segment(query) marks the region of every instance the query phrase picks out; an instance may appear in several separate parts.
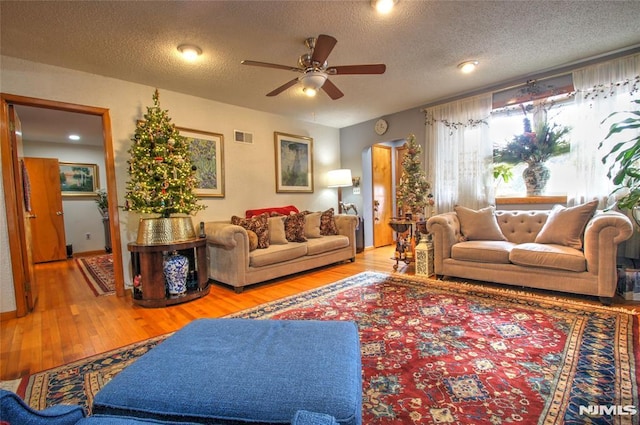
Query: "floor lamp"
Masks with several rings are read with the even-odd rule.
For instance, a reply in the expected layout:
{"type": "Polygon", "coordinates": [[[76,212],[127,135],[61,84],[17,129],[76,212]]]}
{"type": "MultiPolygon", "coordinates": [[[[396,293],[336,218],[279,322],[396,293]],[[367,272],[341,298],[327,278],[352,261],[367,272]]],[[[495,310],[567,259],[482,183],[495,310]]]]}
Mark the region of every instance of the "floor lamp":
{"type": "Polygon", "coordinates": [[[338,169],[336,170],[332,170],[328,172],[328,187],[332,188],[334,187],[338,188],[338,213],[341,214],[342,212],[342,187],[348,187],[353,185],[351,173],[351,169],[338,169]]]}

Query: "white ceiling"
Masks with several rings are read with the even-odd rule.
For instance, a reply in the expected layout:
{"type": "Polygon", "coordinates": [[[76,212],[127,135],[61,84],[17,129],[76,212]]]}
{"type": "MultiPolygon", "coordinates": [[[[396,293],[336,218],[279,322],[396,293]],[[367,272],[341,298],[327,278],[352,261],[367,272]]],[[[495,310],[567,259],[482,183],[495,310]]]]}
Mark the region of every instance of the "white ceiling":
{"type": "Polygon", "coordinates": [[[22,137],[25,142],[41,142],[71,144],[99,146],[103,146],[104,142],[103,135],[102,118],[101,116],[19,105],[16,105],[16,111],[22,124],[22,137]],[[81,139],[76,141],[68,139],[71,134],[79,135],[81,139]]]}
{"type": "Polygon", "coordinates": [[[0,0],[0,54],[107,76],[259,110],[340,128],[508,81],[524,80],[529,75],[617,51],[640,47],[640,1],[418,1],[400,0],[390,15],[379,16],[367,0],[347,1],[12,1],[0,0]],[[384,75],[346,75],[329,77],[346,95],[335,102],[323,93],[312,99],[305,97],[297,86],[275,97],[265,97],[267,93],[299,75],[293,72],[240,65],[243,59],[295,66],[300,55],[305,52],[304,39],[322,33],[334,36],[339,41],[328,58],[329,66],[368,63],[385,63],[388,69],[384,75]],[[178,56],[176,47],[182,43],[197,44],[204,52],[197,63],[191,65],[178,56]],[[477,59],[481,63],[475,74],[461,75],[455,65],[467,59],[477,59]]]}

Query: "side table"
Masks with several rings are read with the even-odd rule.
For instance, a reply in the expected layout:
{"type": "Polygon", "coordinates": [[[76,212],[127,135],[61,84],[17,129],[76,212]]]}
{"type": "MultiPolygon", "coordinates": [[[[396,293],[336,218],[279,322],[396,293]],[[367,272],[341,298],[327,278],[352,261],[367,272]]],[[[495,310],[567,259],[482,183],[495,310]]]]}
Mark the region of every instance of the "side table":
{"type": "Polygon", "coordinates": [[[140,291],[134,288],[133,297],[133,302],[144,307],[163,307],[186,302],[206,296],[209,292],[208,266],[206,256],[206,238],[200,238],[190,241],[186,241],[168,244],[154,245],[141,245],[134,243],[128,243],[128,249],[131,254],[132,267],[134,276],[139,276],[142,290],[140,291]],[[168,252],[176,251],[189,259],[189,274],[186,293],[179,295],[171,295],[167,293],[163,268],[163,261],[168,252]]]}

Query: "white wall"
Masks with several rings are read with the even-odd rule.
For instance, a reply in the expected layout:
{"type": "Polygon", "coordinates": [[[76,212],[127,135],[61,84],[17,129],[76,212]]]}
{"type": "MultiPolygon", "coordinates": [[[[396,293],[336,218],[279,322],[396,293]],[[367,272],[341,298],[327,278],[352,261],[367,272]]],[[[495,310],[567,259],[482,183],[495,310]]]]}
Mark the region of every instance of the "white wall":
{"type": "MultiPolygon", "coordinates": [[[[103,223],[94,198],[63,197],[63,207],[66,245],[73,245],[73,253],[104,250],[105,246],[105,239],[103,223]],[[90,239],[86,239],[86,233],[90,233],[90,239]]],[[[93,164],[98,165],[99,187],[106,189],[106,174],[104,162],[104,151],[102,146],[74,145],[24,140],[24,156],[28,157],[51,158],[57,159],[61,162],[69,162],[93,164]]]]}
{"type": "MultiPolygon", "coordinates": [[[[174,124],[183,127],[224,134],[225,178],[225,198],[213,198],[202,201],[208,207],[193,218],[194,224],[203,221],[229,219],[232,214],[242,215],[246,209],[293,204],[301,209],[318,210],[338,205],[336,190],[326,188],[326,172],[340,166],[340,135],[337,129],[267,113],[234,106],[165,90],[159,87],[161,108],[168,110],[174,124]],[[276,194],[275,187],[274,130],[313,138],[314,172],[314,194],[276,194]],[[233,142],[233,129],[253,132],[255,142],[250,145],[233,142]]],[[[135,128],[135,122],[143,117],[147,106],[152,105],[153,87],[47,65],[40,64],[5,56],[0,56],[0,92],[110,109],[119,205],[124,204],[125,185],[128,178],[127,169],[128,150],[135,128]]],[[[120,211],[120,224],[123,258],[125,266],[125,283],[130,284],[129,257],[126,244],[136,238],[139,216],[120,211]]],[[[3,266],[0,287],[0,312],[15,310],[13,283],[10,275],[3,266]]],[[[4,246],[0,254],[0,265],[8,263],[9,250],[4,246]]],[[[0,241],[7,239],[6,219],[0,222],[0,241]]]]}

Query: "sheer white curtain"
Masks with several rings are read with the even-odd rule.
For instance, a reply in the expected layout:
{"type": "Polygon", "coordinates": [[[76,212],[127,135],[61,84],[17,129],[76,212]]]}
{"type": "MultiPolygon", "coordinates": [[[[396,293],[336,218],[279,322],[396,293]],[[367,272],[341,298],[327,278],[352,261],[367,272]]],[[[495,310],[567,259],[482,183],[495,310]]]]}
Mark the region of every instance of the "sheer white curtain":
{"type": "Polygon", "coordinates": [[[437,213],[452,211],[456,204],[472,208],[484,207],[494,202],[492,166],[492,143],[489,137],[487,121],[492,107],[492,94],[485,94],[425,109],[426,119],[426,150],[428,162],[429,178],[432,183],[437,213]]]}
{"type": "Polygon", "coordinates": [[[639,97],[637,92],[632,97],[629,92],[633,84],[616,84],[621,82],[632,81],[640,74],[640,54],[622,58],[579,69],[573,72],[573,80],[576,91],[575,102],[577,106],[571,133],[572,149],[571,155],[577,171],[575,182],[567,196],[569,205],[576,205],[594,199],[600,200],[600,208],[612,203],[608,200],[608,194],[614,189],[610,179],[606,177],[608,166],[602,163],[602,159],[610,150],[616,139],[609,141],[599,150],[598,145],[606,137],[610,124],[621,117],[615,117],[610,121],[602,122],[611,112],[629,110],[633,107],[629,100],[639,97]]]}

